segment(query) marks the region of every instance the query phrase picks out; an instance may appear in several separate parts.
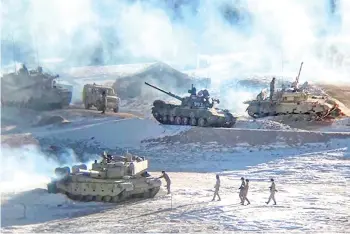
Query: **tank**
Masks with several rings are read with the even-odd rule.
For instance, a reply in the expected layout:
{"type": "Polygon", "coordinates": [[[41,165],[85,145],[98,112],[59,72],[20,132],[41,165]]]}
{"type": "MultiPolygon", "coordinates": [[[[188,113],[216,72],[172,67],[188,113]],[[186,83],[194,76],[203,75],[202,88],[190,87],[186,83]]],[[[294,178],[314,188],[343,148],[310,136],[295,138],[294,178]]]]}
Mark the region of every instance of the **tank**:
{"type": "Polygon", "coordinates": [[[45,110],[60,109],[70,105],[72,97],[72,86],[60,83],[59,75],[54,75],[48,72],[44,72],[42,68],[38,66],[37,70],[28,70],[23,63],[21,68],[16,72],[4,74],[1,78],[1,102],[2,106],[11,106],[20,107],[38,110],[45,110]]]}
{"type": "Polygon", "coordinates": [[[188,90],[189,96],[185,97],[181,97],[170,92],[167,92],[155,86],[145,82],[145,84],[174,98],[182,102],[179,104],[174,104],[160,100],[156,100],[153,102],[152,113],[153,116],[159,123],[169,125],[187,125],[205,127],[223,127],[230,128],[235,125],[237,118],[227,110],[220,109],[214,107],[215,103],[220,103],[219,99],[210,98],[209,92],[205,89],[196,93],[196,89],[192,84],[192,89],[188,90]]]}
{"type": "Polygon", "coordinates": [[[248,105],[247,109],[248,115],[254,118],[260,118],[268,116],[274,116],[287,115],[294,116],[298,120],[308,120],[323,121],[337,118],[345,115],[340,108],[338,102],[332,98],[326,95],[316,95],[308,89],[308,83],[306,82],[299,88],[299,77],[303,63],[301,63],[299,73],[294,82],[292,83],[290,88],[283,88],[274,92],[267,98],[267,90],[261,91],[254,100],[245,101],[244,104],[248,105]]]}
{"type": "Polygon", "coordinates": [[[152,176],[147,172],[148,166],[148,162],[145,158],[126,153],[126,156],[110,155],[104,153],[100,162],[96,161],[92,164],[92,168],[88,170],[86,164],[75,165],[70,169],[69,167],[55,168],[55,178],[47,185],[48,193],[59,193],[64,194],[69,198],[73,200],[84,201],[110,202],[115,203],[122,202],[134,198],[152,198],[159,192],[161,184],[161,180],[152,176]]]}

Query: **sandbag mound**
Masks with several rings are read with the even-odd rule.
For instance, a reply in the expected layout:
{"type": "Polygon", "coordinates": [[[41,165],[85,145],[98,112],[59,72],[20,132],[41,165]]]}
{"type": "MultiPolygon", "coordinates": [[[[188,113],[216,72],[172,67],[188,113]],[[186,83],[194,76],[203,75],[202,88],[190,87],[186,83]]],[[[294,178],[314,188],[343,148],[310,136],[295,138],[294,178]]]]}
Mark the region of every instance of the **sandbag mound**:
{"type": "MultiPolygon", "coordinates": [[[[151,84],[159,87],[171,92],[176,93],[181,89],[182,93],[187,92],[187,90],[191,88],[191,84],[197,84],[202,81],[209,82],[209,79],[202,79],[194,78],[173,68],[166,64],[161,62],[159,62],[149,66],[143,70],[135,74],[123,76],[117,79],[113,86],[119,97],[123,99],[128,99],[137,97],[142,96],[148,96],[152,94],[152,88],[148,87],[144,84],[145,81],[151,84]]],[[[159,92],[155,90],[153,93],[156,92],[159,94],[159,92]]]]}
{"type": "Polygon", "coordinates": [[[37,126],[42,126],[56,124],[60,124],[69,123],[69,121],[65,119],[61,116],[56,116],[56,115],[54,116],[45,116],[40,119],[36,125],[37,126]]]}

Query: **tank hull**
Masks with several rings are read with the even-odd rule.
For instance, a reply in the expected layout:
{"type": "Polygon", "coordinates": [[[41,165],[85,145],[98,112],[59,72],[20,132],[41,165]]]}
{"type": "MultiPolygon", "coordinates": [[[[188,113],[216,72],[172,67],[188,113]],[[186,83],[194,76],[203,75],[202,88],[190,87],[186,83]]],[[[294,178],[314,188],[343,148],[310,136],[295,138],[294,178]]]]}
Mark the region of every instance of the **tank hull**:
{"type": "Polygon", "coordinates": [[[117,180],[92,178],[82,175],[73,175],[60,180],[50,182],[47,187],[49,193],[60,193],[65,195],[69,198],[73,200],[89,202],[89,201],[117,203],[126,201],[135,198],[141,198],[145,199],[154,197],[160,191],[161,182],[159,179],[151,177],[143,177],[128,179],[127,180],[121,179],[117,180]]]}
{"type": "Polygon", "coordinates": [[[159,123],[167,125],[197,126],[202,127],[219,127],[230,128],[234,126],[236,122],[237,118],[232,115],[231,113],[226,110],[222,110],[213,108],[207,109],[206,108],[200,109],[198,108],[194,109],[188,108],[178,105],[167,103],[161,100],[157,100],[153,102],[152,113],[153,116],[159,123]]]}
{"type": "Polygon", "coordinates": [[[314,99],[316,100],[295,103],[291,102],[279,102],[267,100],[263,101],[258,101],[256,100],[245,102],[249,105],[247,109],[248,115],[254,118],[261,118],[269,116],[289,115],[303,119],[310,120],[321,121],[338,118],[344,115],[339,107],[337,103],[331,100],[327,100],[319,99],[321,100],[314,99]]]}

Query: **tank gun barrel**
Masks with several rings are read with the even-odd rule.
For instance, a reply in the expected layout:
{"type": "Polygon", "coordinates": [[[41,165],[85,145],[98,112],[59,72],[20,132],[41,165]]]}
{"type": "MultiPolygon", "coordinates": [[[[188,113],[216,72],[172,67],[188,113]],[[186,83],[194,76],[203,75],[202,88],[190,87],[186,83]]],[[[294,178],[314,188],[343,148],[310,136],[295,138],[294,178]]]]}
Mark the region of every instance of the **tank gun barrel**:
{"type": "Polygon", "coordinates": [[[164,93],[168,95],[181,101],[183,101],[183,98],[174,94],[170,92],[168,92],[157,87],[150,84],[146,82],[145,83],[145,84],[164,93]]]}

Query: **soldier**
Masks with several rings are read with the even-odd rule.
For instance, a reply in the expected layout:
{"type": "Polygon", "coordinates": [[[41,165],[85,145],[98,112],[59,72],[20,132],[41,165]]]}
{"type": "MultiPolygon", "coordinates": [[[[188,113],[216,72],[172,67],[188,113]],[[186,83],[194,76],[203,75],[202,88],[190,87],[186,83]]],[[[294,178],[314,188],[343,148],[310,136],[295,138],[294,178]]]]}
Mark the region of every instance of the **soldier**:
{"type": "Polygon", "coordinates": [[[247,205],[251,204],[250,203],[250,202],[247,197],[247,195],[249,187],[249,179],[246,179],[246,183],[243,189],[243,204],[241,205],[244,205],[244,201],[247,201],[248,202],[247,205]]]}
{"type": "Polygon", "coordinates": [[[271,199],[274,201],[274,205],[276,205],[275,195],[275,191],[276,193],[277,191],[275,187],[275,183],[273,178],[271,178],[271,182],[272,182],[271,186],[269,187],[270,191],[270,195],[268,201],[267,200],[266,204],[270,204],[269,203],[271,199]]]}
{"type": "Polygon", "coordinates": [[[166,186],[168,193],[166,194],[170,194],[170,188],[171,182],[170,178],[167,173],[164,172],[166,171],[162,171],[162,175],[158,178],[164,178],[167,184],[166,185],[166,186]]]}
{"type": "Polygon", "coordinates": [[[220,182],[220,180],[219,175],[216,175],[216,183],[214,187],[215,189],[214,193],[214,197],[213,197],[212,201],[214,201],[216,196],[218,196],[219,200],[218,198],[218,201],[221,201],[221,198],[219,194],[220,182]]]}
{"type": "Polygon", "coordinates": [[[241,181],[242,181],[240,188],[239,186],[240,191],[239,193],[239,197],[241,201],[242,206],[244,203],[244,198],[243,194],[244,196],[244,192],[245,182],[244,177],[241,177],[241,181]]]}
{"type": "Polygon", "coordinates": [[[272,102],[272,97],[274,93],[275,89],[275,77],[273,77],[272,81],[270,83],[270,99],[272,102]]]}
{"type": "Polygon", "coordinates": [[[107,106],[107,100],[106,93],[105,89],[102,93],[102,110],[101,114],[104,114],[107,106]]]}

